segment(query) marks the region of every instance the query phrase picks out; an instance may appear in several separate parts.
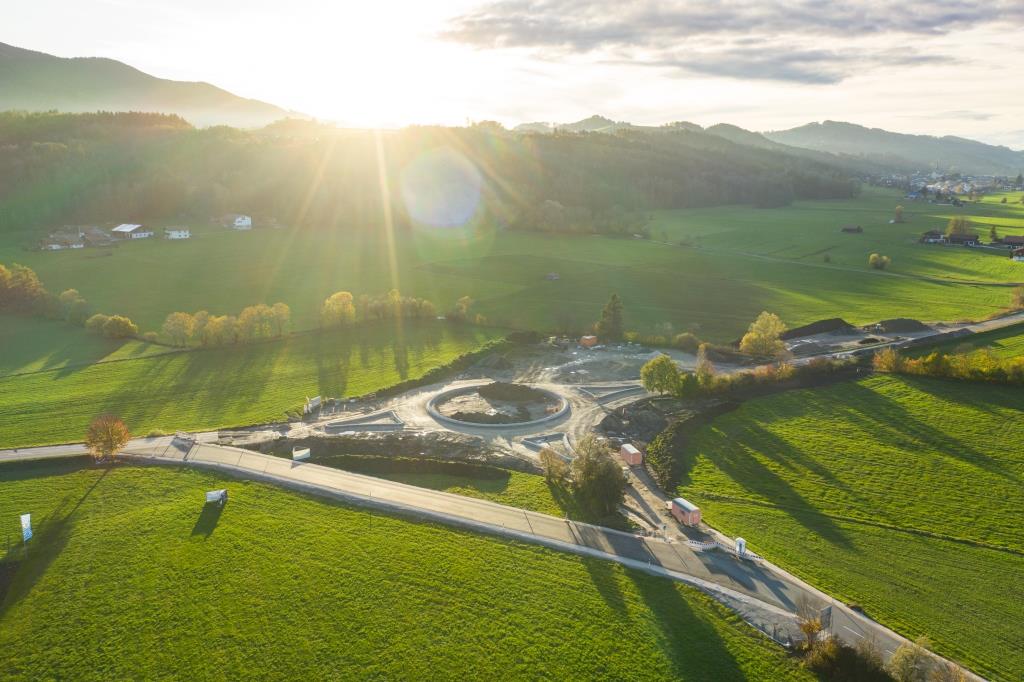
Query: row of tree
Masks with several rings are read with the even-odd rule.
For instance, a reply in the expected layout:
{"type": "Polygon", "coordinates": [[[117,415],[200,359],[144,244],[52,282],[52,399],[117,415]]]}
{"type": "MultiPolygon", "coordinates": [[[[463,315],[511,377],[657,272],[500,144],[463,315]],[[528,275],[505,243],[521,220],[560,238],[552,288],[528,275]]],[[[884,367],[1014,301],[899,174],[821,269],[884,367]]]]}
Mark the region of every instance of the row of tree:
{"type": "MultiPolygon", "coordinates": [[[[320,316],[320,325],[325,328],[349,326],[357,322],[375,321],[400,318],[423,319],[434,319],[438,314],[433,303],[426,299],[404,296],[395,288],[383,295],[376,296],[360,295],[357,300],[349,291],[339,291],[327,297],[321,305],[320,316]]],[[[464,311],[467,315],[471,299],[464,297],[460,302],[465,300],[464,311]]]]}
{"type": "Polygon", "coordinates": [[[1005,358],[997,357],[988,349],[967,353],[946,354],[937,351],[917,358],[905,356],[895,349],[887,348],[876,353],[873,359],[873,366],[878,371],[902,374],[926,376],[1015,385],[1024,385],[1024,356],[1005,358]]]}
{"type": "Polygon", "coordinates": [[[61,319],[78,326],[83,326],[89,331],[111,338],[126,338],[139,336],[139,328],[129,318],[119,315],[92,314],[91,306],[76,289],[68,289],[55,296],[47,290],[36,273],[31,268],[16,264],[9,268],[0,263],[0,311],[37,315],[53,319],[61,319]]]}
{"type": "Polygon", "coordinates": [[[282,337],[288,331],[291,319],[291,311],[288,305],[282,302],[278,302],[271,305],[259,304],[243,308],[239,315],[212,315],[204,309],[195,313],[175,312],[168,315],[162,326],[162,334],[176,346],[196,345],[201,346],[214,346],[282,337]]]}

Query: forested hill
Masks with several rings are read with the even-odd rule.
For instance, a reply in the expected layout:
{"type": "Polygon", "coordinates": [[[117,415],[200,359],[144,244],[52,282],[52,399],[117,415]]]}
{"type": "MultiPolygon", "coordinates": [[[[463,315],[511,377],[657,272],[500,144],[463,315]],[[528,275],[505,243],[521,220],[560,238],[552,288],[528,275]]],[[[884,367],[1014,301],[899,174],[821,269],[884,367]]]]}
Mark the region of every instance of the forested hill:
{"type": "Polygon", "coordinates": [[[285,116],[289,113],[274,105],[238,96],[207,83],[175,81],[152,76],[116,60],[100,58],[64,58],[0,43],[0,110],[87,112],[102,111],[141,111],[179,114],[197,125],[227,124],[250,127],[260,127],[285,116]]]}
{"type": "Polygon", "coordinates": [[[940,137],[904,134],[842,122],[825,121],[821,123],[813,123],[787,130],[763,133],[768,139],[787,145],[837,154],[849,154],[896,166],[913,166],[919,170],[934,169],[940,172],[955,171],[974,174],[990,174],[1014,176],[1024,170],[1024,152],[953,136],[940,137]]]}
{"type": "Polygon", "coordinates": [[[629,230],[627,214],[654,209],[742,203],[776,207],[801,198],[839,198],[854,195],[858,186],[835,167],[778,151],[741,145],[711,134],[685,129],[627,130],[610,133],[519,134],[488,125],[465,128],[412,128],[391,132],[341,130],[301,121],[282,122],[254,132],[225,127],[197,130],[178,117],[152,114],[34,114],[0,113],[0,231],[23,231],[69,223],[86,224],[114,221],[203,220],[229,212],[244,212],[292,226],[324,229],[379,224],[382,204],[379,159],[393,212],[400,224],[410,222],[408,199],[412,195],[442,211],[480,189],[482,212],[494,222],[527,229],[629,230]]]}

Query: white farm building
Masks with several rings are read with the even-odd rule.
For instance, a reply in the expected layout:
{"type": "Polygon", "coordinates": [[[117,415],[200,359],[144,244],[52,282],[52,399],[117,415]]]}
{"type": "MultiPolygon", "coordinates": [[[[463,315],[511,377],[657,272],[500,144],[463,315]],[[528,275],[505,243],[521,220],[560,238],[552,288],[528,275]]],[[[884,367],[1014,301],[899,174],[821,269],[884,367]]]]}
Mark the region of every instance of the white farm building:
{"type": "Polygon", "coordinates": [[[138,239],[153,237],[153,232],[142,225],[138,224],[122,224],[110,230],[114,237],[125,239],[138,239]]]}
{"type": "Polygon", "coordinates": [[[165,239],[174,240],[189,239],[191,236],[189,228],[181,227],[171,227],[164,230],[165,239]]]}

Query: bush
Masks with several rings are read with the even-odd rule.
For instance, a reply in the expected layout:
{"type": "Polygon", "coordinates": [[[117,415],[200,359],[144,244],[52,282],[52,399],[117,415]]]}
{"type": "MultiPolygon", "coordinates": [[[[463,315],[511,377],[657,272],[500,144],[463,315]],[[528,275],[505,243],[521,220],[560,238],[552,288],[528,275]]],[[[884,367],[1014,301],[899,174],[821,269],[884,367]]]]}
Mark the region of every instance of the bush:
{"type": "Polygon", "coordinates": [[[137,325],[128,318],[120,315],[115,315],[110,317],[102,324],[102,333],[109,338],[116,339],[136,337],[139,332],[137,325]]]}
{"type": "Polygon", "coordinates": [[[869,266],[878,270],[884,270],[891,264],[891,257],[881,255],[873,252],[869,257],[869,266]]]}
{"type": "Polygon", "coordinates": [[[892,678],[880,665],[880,660],[842,643],[835,638],[827,638],[820,641],[807,652],[805,659],[805,665],[823,679],[836,682],[891,682],[892,678]]]}
{"type": "Polygon", "coordinates": [[[689,332],[685,332],[677,335],[671,340],[674,347],[689,353],[696,354],[701,344],[700,339],[695,335],[689,332]]]}
{"type": "Polygon", "coordinates": [[[103,333],[103,327],[110,318],[110,317],[101,313],[97,313],[88,318],[85,322],[85,328],[89,331],[97,333],[103,333]]]}

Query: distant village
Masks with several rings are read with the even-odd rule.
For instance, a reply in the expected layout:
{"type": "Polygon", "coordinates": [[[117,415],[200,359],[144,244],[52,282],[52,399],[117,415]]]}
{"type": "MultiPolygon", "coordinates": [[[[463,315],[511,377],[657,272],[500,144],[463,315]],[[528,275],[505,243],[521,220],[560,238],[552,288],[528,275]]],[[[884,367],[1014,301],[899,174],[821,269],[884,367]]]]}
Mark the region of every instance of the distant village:
{"type": "MultiPolygon", "coordinates": [[[[89,247],[109,247],[125,241],[154,238],[156,234],[155,229],[144,224],[124,223],[111,228],[95,226],[66,226],[52,232],[39,241],[38,249],[48,251],[56,251],[68,249],[81,249],[89,247]]],[[[215,224],[227,229],[239,231],[249,231],[255,226],[252,216],[241,214],[228,214],[216,220],[215,224]]],[[[171,226],[161,229],[162,238],[169,240],[185,240],[193,237],[190,227],[180,226],[171,226]]],[[[262,226],[277,227],[275,219],[267,219],[262,226]]]]}

